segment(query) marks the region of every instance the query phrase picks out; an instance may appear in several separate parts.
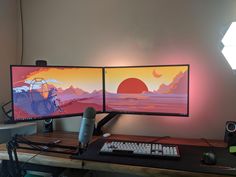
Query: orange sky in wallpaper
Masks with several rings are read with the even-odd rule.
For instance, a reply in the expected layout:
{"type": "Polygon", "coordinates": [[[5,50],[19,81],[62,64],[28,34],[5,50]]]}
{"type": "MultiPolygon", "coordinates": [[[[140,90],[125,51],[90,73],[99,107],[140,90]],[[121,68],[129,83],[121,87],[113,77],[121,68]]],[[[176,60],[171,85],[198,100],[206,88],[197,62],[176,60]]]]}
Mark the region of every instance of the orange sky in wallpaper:
{"type": "Polygon", "coordinates": [[[32,80],[35,78],[44,78],[44,80],[49,80],[47,84],[52,84],[63,89],[65,89],[71,86],[82,89],[85,91],[91,92],[95,90],[101,90],[102,88],[102,70],[99,68],[57,68],[53,67],[55,68],[42,68],[27,75],[25,80],[32,80]],[[50,82],[50,80],[55,80],[58,82],[50,82]]]}
{"type": "Polygon", "coordinates": [[[126,68],[106,68],[105,70],[106,76],[105,74],[106,87],[106,91],[114,93],[117,93],[117,90],[121,83],[125,80],[129,78],[137,78],[144,82],[148,88],[149,91],[157,90],[161,84],[165,84],[167,85],[171,83],[176,75],[181,72],[185,72],[188,68],[187,66],[167,66],[159,67],[161,66],[157,67],[146,67],[126,68]]]}

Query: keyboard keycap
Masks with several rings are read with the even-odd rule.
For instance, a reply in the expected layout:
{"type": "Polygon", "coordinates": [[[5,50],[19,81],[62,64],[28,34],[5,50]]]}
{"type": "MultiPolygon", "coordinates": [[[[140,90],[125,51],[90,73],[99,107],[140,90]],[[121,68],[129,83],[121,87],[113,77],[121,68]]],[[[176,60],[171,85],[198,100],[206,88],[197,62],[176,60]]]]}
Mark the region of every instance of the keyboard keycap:
{"type": "Polygon", "coordinates": [[[101,154],[108,155],[118,155],[122,156],[122,155],[126,156],[130,156],[147,157],[161,158],[172,159],[180,159],[179,149],[177,145],[173,145],[156,143],[135,142],[120,141],[109,141],[105,142],[99,153],[101,154]]]}

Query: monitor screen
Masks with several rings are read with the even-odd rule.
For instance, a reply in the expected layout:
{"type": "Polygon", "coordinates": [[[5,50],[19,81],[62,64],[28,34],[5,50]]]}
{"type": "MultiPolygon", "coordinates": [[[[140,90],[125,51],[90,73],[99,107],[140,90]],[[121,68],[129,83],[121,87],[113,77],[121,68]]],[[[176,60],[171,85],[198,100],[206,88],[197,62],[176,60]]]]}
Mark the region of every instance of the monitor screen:
{"type": "Polygon", "coordinates": [[[94,107],[98,113],[103,111],[103,72],[102,68],[90,67],[71,67],[47,66],[43,67],[33,66],[11,66],[11,79],[13,107],[13,115],[14,121],[21,121],[59,117],[78,115],[82,115],[83,111],[88,107],[94,107]]]}
{"type": "Polygon", "coordinates": [[[107,67],[104,72],[105,74],[105,112],[131,113],[146,114],[165,115],[188,116],[189,112],[189,65],[173,65],[169,66],[152,66],[130,67],[107,67]]]}

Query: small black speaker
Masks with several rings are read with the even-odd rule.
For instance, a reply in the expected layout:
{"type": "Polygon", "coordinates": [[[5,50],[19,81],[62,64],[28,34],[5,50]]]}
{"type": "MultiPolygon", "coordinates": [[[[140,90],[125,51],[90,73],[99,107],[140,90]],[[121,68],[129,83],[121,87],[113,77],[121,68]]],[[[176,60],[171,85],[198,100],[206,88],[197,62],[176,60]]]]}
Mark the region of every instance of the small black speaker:
{"type": "Polygon", "coordinates": [[[225,135],[224,140],[227,144],[228,142],[228,146],[232,146],[234,145],[235,147],[236,143],[236,122],[234,121],[227,121],[225,127],[225,135]]]}
{"type": "Polygon", "coordinates": [[[53,131],[53,119],[48,119],[44,120],[44,133],[54,132],[53,131]]]}

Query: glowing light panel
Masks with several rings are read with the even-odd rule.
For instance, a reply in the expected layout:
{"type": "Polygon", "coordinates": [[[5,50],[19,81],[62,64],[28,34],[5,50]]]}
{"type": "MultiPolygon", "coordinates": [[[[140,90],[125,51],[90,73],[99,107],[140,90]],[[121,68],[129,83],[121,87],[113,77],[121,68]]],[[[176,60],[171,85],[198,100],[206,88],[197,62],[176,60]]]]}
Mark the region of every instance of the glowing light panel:
{"type": "Polygon", "coordinates": [[[230,65],[232,69],[236,69],[236,22],[233,22],[230,26],[222,40],[223,45],[224,43],[224,48],[222,49],[222,53],[230,65]]]}

